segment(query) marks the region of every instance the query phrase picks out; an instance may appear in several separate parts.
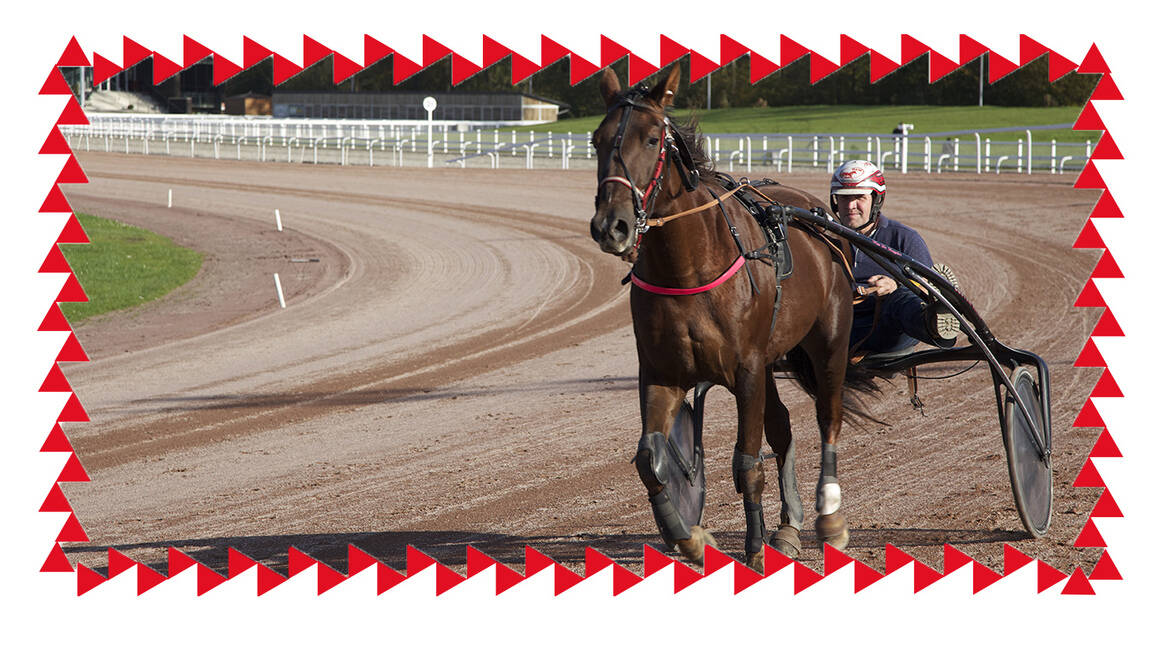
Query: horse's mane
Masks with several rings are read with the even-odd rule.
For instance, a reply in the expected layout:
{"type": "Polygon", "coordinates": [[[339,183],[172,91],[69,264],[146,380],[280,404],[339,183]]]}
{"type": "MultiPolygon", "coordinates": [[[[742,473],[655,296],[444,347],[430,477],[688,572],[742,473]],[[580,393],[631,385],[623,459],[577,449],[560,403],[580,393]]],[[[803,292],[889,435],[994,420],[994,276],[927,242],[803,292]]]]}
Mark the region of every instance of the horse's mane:
{"type": "Polygon", "coordinates": [[[703,146],[704,141],[703,136],[699,128],[697,116],[692,114],[685,122],[679,122],[669,109],[666,114],[677,132],[677,136],[683,143],[689,152],[701,179],[711,179],[716,172],[710,159],[703,146]]]}

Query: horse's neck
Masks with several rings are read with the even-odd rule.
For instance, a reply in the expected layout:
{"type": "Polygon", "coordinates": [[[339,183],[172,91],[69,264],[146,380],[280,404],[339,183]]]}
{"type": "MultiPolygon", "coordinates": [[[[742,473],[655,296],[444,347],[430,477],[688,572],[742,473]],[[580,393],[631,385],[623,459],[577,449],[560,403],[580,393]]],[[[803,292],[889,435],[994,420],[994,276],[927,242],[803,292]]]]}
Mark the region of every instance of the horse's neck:
{"type": "MultiPolygon", "coordinates": [[[[661,285],[698,286],[722,272],[739,254],[726,222],[719,207],[715,206],[695,214],[677,218],[657,228],[651,228],[644,236],[637,269],[638,275],[661,285]]],[[[657,204],[656,214],[665,216],[698,207],[712,199],[705,186],[701,185],[693,192],[684,192],[672,198],[667,205],[657,204]]]]}

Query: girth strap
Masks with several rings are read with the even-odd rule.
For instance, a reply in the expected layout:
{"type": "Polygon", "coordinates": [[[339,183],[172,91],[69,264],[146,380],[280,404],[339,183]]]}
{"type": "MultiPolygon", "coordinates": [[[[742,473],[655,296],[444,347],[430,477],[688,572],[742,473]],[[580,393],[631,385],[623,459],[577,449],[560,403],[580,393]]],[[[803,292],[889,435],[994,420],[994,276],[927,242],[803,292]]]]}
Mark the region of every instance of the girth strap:
{"type": "MultiPolygon", "coordinates": [[[[738,250],[740,254],[739,259],[744,259],[747,253],[743,245],[736,227],[728,215],[720,197],[708,188],[708,191],[717,203],[721,213],[726,222],[738,250]]],[[[753,276],[750,267],[747,272],[753,294],[758,294],[759,290],[753,276]]]]}

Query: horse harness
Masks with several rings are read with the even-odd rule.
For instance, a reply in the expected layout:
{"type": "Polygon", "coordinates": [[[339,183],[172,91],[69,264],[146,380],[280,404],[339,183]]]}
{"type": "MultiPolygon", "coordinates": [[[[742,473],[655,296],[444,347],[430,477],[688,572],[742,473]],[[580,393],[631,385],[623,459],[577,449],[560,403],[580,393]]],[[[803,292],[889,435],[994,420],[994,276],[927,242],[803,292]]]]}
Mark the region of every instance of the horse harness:
{"type": "MultiPolygon", "coordinates": [[[[718,207],[739,252],[738,257],[719,277],[707,284],[693,288],[670,288],[654,285],[639,278],[632,267],[622,283],[630,283],[649,292],[666,295],[690,295],[708,291],[728,280],[749,261],[756,260],[772,265],[774,273],[775,292],[772,318],[770,331],[775,328],[782,297],[782,281],[790,277],[795,269],[788,240],[789,216],[781,211],[781,206],[759,190],[757,186],[776,185],[776,181],[767,178],[753,181],[743,178],[737,181],[730,176],[717,172],[716,179],[725,190],[721,195],[707,187],[712,200],[704,204],[667,217],[647,219],[647,226],[661,226],[674,219],[699,212],[712,207],[718,207]],[[757,222],[764,234],[765,244],[750,251],[745,248],[741,237],[724,204],[730,198],[734,198],[757,222]]],[[[823,240],[839,255],[838,259],[851,281],[852,276],[847,259],[842,251],[819,230],[798,221],[796,225],[823,240]]],[[[749,267],[746,271],[753,294],[759,294],[759,288],[749,267]]]]}
{"type": "MultiPolygon", "coordinates": [[[[693,288],[673,288],[658,286],[638,278],[632,268],[622,283],[632,282],[636,286],[654,294],[671,295],[693,295],[713,289],[729,279],[750,260],[758,260],[771,264],[775,273],[775,292],[772,325],[774,330],[782,295],[781,282],[792,275],[793,265],[788,240],[788,216],[780,210],[780,206],[756,187],[777,183],[771,179],[751,181],[742,178],[738,183],[726,174],[716,173],[717,180],[725,190],[721,195],[708,188],[712,201],[667,217],[651,218],[657,196],[668,173],[668,159],[675,165],[688,192],[697,189],[699,178],[698,170],[685,141],[667,116],[663,116],[659,151],[650,180],[642,190],[635,184],[622,155],[623,142],[630,118],[635,110],[657,114],[660,110],[641,101],[649,89],[642,83],[621,95],[607,110],[621,109],[621,115],[609,158],[620,166],[623,176],[608,176],[599,182],[598,195],[605,184],[616,183],[631,190],[638,245],[648,228],[664,225],[668,221],[718,206],[740,254],[719,277],[707,284],[693,288]],[[735,198],[759,224],[765,235],[765,245],[751,251],[745,249],[737,228],[722,203],[730,197],[735,198]]],[[[840,256],[839,261],[852,281],[852,275],[847,257],[833,241],[825,237],[822,231],[798,221],[797,225],[823,240],[840,256]]],[[[747,271],[753,294],[759,294],[759,288],[749,267],[747,271]]]]}

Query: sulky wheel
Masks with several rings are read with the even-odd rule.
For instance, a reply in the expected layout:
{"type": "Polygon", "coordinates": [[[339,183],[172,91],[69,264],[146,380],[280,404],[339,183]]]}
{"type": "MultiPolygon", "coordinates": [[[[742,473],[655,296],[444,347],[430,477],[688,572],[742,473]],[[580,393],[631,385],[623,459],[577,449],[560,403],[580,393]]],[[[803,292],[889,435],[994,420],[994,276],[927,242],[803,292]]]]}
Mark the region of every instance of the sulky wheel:
{"type": "Polygon", "coordinates": [[[1017,367],[1011,374],[1010,380],[1020,402],[1006,394],[1001,423],[1010,479],[1017,509],[1025,529],[1034,537],[1039,538],[1047,532],[1051,519],[1053,500],[1053,482],[1051,460],[1049,456],[1051,445],[1049,411],[1043,402],[1032,372],[1022,367],[1017,367]],[[1033,437],[1028,422],[1020,408],[1021,404],[1031,417],[1043,436],[1033,437]]]}

